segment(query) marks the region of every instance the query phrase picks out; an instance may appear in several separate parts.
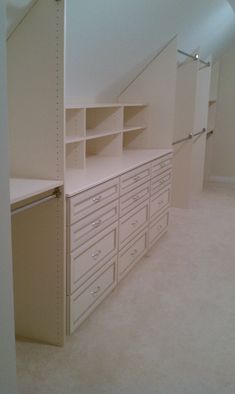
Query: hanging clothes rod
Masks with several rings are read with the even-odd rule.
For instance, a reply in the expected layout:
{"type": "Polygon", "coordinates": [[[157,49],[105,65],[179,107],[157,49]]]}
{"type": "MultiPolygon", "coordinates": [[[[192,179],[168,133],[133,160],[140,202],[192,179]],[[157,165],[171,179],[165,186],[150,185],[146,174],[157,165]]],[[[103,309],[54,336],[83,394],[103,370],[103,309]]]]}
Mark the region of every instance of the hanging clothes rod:
{"type": "Polygon", "coordinates": [[[172,143],[172,145],[177,145],[178,144],[186,141],[192,139],[193,136],[191,132],[189,135],[188,133],[188,136],[178,140],[172,143]]]}
{"type": "Polygon", "coordinates": [[[207,138],[209,138],[214,132],[214,130],[209,130],[211,131],[207,132],[207,138]]]}
{"type": "Polygon", "coordinates": [[[59,197],[61,194],[60,190],[57,188],[52,195],[45,197],[39,199],[31,203],[23,205],[22,207],[16,208],[11,210],[11,215],[14,215],[20,213],[37,206],[49,201],[50,201],[59,197]]]}
{"type": "Polygon", "coordinates": [[[185,56],[192,58],[193,60],[197,60],[201,63],[208,67],[210,66],[210,62],[205,62],[204,60],[200,59],[198,54],[193,55],[186,52],[178,49],[177,52],[185,56]]]}
{"type": "Polygon", "coordinates": [[[204,127],[202,130],[198,132],[193,134],[193,137],[198,136],[206,132],[206,130],[204,127]]]}
{"type": "Polygon", "coordinates": [[[176,145],[180,143],[184,142],[193,138],[194,137],[198,136],[206,132],[206,130],[204,127],[202,130],[198,132],[193,134],[193,133],[188,134],[188,136],[178,140],[172,143],[172,145],[176,145]]]}

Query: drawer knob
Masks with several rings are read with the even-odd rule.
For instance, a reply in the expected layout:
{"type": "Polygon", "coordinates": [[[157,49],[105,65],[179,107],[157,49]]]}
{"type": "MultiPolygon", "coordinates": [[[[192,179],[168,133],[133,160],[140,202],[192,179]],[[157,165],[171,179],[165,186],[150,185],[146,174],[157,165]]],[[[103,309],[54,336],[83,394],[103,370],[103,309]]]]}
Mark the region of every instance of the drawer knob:
{"type": "Polygon", "coordinates": [[[138,175],[133,178],[134,182],[136,182],[140,180],[140,176],[138,175]]]}
{"type": "Polygon", "coordinates": [[[98,203],[102,198],[102,197],[100,194],[99,196],[93,197],[92,201],[95,203],[98,203]]]}
{"type": "Polygon", "coordinates": [[[139,197],[141,196],[137,195],[133,197],[133,200],[134,202],[139,200],[141,198],[139,197]]]}
{"type": "Polygon", "coordinates": [[[131,252],[131,256],[135,256],[137,252],[137,249],[135,249],[131,252]]]}
{"type": "Polygon", "coordinates": [[[101,250],[97,250],[99,251],[96,251],[91,254],[92,258],[96,260],[99,256],[101,254],[101,250]]]}
{"type": "Polygon", "coordinates": [[[102,220],[100,219],[92,223],[92,226],[95,228],[99,227],[102,223],[102,220]]]}
{"type": "Polygon", "coordinates": [[[138,220],[136,220],[130,224],[132,224],[132,226],[136,226],[138,224],[138,220]]]}
{"type": "Polygon", "coordinates": [[[94,290],[89,293],[94,296],[95,295],[101,290],[100,286],[96,286],[98,287],[94,290]]]}

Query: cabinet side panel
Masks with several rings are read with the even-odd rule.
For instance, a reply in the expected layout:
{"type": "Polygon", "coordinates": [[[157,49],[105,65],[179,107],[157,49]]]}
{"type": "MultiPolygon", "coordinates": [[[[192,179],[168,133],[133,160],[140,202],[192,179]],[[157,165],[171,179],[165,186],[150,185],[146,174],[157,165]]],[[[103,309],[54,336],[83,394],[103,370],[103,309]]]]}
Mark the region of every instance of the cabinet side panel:
{"type": "Polygon", "coordinates": [[[63,198],[56,199],[12,216],[12,242],[14,265],[14,282],[15,314],[16,336],[57,345],[62,345],[64,341],[65,329],[64,304],[65,300],[64,275],[63,268],[63,224],[62,215],[58,217],[58,212],[63,204],[63,198]]]}
{"type": "Polygon", "coordinates": [[[38,0],[30,11],[8,40],[8,79],[9,113],[11,164],[11,172],[12,176],[52,179],[63,179],[64,134],[63,71],[64,14],[64,2],[52,0],[38,0]]]}
{"type": "Polygon", "coordinates": [[[148,113],[147,117],[148,131],[144,141],[140,141],[140,145],[139,148],[171,148],[173,137],[174,116],[175,106],[176,72],[177,42],[174,38],[159,55],[156,59],[151,62],[145,69],[121,95],[118,100],[121,102],[128,102],[139,103],[143,102],[148,104],[148,113]]]}

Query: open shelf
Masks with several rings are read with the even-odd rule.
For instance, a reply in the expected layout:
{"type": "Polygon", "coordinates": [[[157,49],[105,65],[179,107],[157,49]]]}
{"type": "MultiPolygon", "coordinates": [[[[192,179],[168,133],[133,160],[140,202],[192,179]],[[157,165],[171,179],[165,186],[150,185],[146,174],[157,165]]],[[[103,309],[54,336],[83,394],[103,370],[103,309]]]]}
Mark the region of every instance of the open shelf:
{"type": "Polygon", "coordinates": [[[116,135],[110,135],[101,137],[94,140],[93,139],[86,141],[86,157],[93,156],[120,156],[122,151],[122,137],[121,133],[116,135]]]}
{"type": "Polygon", "coordinates": [[[67,109],[66,112],[66,142],[70,140],[72,138],[80,138],[85,136],[85,109],[74,108],[72,109],[67,109]]]}
{"type": "Polygon", "coordinates": [[[81,168],[81,169],[85,167],[85,141],[81,141],[83,142],[77,142],[71,143],[66,145],[66,167],[69,168],[81,168]]]}
{"type": "Polygon", "coordinates": [[[144,128],[146,124],[146,105],[127,105],[129,106],[124,106],[124,130],[125,128],[134,127],[142,127],[144,128]]]}

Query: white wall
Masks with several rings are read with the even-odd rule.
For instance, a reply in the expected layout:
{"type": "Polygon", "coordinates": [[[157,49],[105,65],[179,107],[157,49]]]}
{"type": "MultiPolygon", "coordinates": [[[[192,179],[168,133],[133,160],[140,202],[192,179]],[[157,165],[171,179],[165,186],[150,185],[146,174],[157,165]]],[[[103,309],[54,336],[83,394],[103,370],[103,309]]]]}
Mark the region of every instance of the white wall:
{"type": "Polygon", "coordinates": [[[220,71],[218,95],[217,104],[216,123],[213,147],[213,152],[211,172],[212,180],[222,180],[235,181],[235,112],[234,108],[235,98],[235,45],[220,59],[220,71]]]}
{"type": "Polygon", "coordinates": [[[166,0],[89,0],[83,1],[67,0],[66,63],[66,95],[69,100],[77,97],[80,102],[90,98],[118,96],[121,92],[152,56],[173,37],[178,35],[178,48],[191,52],[197,47],[201,47],[201,56],[206,57],[212,53],[216,56],[222,52],[235,33],[235,15],[227,0],[182,0],[178,1],[166,0]]]}
{"type": "Polygon", "coordinates": [[[12,271],[10,226],[9,183],[8,149],[7,144],[7,124],[6,119],[7,115],[6,94],[6,66],[5,18],[5,5],[3,5],[3,0],[0,0],[0,170],[0,188],[1,192],[0,203],[0,289],[0,392],[6,394],[13,394],[17,392],[16,387],[15,352],[14,330],[13,313],[12,276],[12,271]]]}

